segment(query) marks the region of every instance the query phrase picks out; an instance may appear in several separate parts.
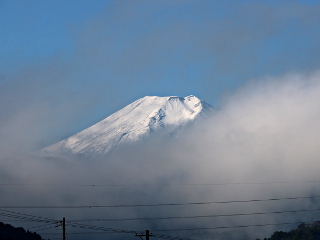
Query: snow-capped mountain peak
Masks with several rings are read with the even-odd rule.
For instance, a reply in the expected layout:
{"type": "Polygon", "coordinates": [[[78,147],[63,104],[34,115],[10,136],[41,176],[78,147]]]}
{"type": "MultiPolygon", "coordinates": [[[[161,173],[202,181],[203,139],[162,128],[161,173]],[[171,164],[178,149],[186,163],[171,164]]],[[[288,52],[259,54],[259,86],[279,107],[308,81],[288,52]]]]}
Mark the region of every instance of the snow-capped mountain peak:
{"type": "Polygon", "coordinates": [[[170,135],[177,129],[191,122],[199,116],[204,115],[209,111],[213,109],[210,105],[192,95],[184,98],[174,96],[166,97],[149,96],[139,99],[101,121],[94,125],[68,138],[50,146],[44,148],[40,150],[40,154],[44,156],[59,157],[70,155],[80,155],[89,157],[94,156],[103,156],[115,149],[118,145],[138,141],[148,136],[153,133],[159,132],[170,135]]]}

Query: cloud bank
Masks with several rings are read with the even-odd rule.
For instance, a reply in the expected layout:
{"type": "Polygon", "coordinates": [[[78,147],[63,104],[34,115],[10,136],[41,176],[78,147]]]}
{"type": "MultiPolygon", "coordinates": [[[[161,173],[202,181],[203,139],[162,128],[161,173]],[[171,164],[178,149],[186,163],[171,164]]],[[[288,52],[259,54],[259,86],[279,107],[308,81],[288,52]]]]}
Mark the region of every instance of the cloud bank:
{"type": "MultiPolygon", "coordinates": [[[[121,149],[118,153],[102,161],[94,159],[81,160],[46,159],[36,158],[30,155],[12,153],[1,156],[1,183],[18,185],[1,185],[2,206],[93,206],[106,205],[211,202],[277,198],[319,196],[319,166],[320,106],[319,102],[320,90],[320,72],[308,75],[290,74],[282,77],[264,79],[252,83],[223,98],[223,106],[207,119],[199,122],[176,139],[151,139],[147,142],[128,148],[121,149]]],[[[99,222],[93,220],[84,224],[136,231],[150,230],[159,233],[195,239],[224,238],[236,238],[251,239],[259,237],[268,237],[272,231],[289,229],[295,225],[280,225],[239,229],[218,229],[164,232],[157,232],[157,230],[229,227],[242,225],[273,224],[319,220],[319,211],[273,214],[269,212],[309,209],[316,208],[319,202],[317,198],[239,203],[190,205],[114,208],[12,209],[16,211],[46,217],[71,220],[98,219],[122,219],[135,218],[136,220],[99,222]],[[136,218],[182,217],[193,216],[248,214],[248,213],[268,212],[270,214],[241,216],[183,218],[149,220],[136,218]]],[[[69,233],[80,231],[69,223],[68,229],[69,233]]],[[[121,235],[115,233],[107,236],[113,239],[119,239],[121,235]]],[[[92,239],[101,239],[105,235],[93,234],[92,239]]],[[[87,236],[70,235],[70,239],[81,237],[86,238],[87,236]]],[[[19,128],[15,134],[19,135],[19,128]]]]}

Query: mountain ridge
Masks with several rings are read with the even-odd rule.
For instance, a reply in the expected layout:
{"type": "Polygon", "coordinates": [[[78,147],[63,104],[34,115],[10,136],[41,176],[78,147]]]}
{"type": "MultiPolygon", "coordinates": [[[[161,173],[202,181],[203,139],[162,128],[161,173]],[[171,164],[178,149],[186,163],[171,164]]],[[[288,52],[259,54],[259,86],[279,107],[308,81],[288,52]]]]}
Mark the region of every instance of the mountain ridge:
{"type": "Polygon", "coordinates": [[[213,110],[213,107],[209,104],[192,95],[183,98],[175,96],[162,97],[154,96],[146,96],[137,100],[90,127],[83,130],[61,141],[41,149],[38,153],[42,156],[53,157],[63,157],[69,155],[79,155],[87,157],[91,157],[104,156],[111,152],[120,145],[136,142],[148,137],[152,134],[157,133],[164,135],[174,135],[176,130],[192,122],[200,116],[204,116],[213,110]]]}

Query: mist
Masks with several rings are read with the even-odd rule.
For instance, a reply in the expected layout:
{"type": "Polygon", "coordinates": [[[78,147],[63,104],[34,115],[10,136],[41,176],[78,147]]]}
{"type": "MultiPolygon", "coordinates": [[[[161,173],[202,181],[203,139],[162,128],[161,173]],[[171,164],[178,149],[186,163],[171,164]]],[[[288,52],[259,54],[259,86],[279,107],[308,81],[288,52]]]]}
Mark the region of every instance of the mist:
{"type": "MultiPolygon", "coordinates": [[[[178,136],[170,139],[154,137],[145,142],[124,147],[104,159],[60,159],[35,157],[32,153],[28,154],[21,153],[12,146],[9,152],[2,151],[0,167],[2,207],[10,206],[23,208],[0,208],[3,221],[11,224],[30,228],[39,223],[19,222],[10,222],[14,218],[6,216],[4,211],[12,211],[16,214],[27,214],[59,221],[66,217],[68,239],[85,239],[91,231],[90,239],[101,239],[107,237],[111,239],[129,238],[136,239],[133,232],[143,232],[147,229],[156,234],[193,239],[251,239],[269,237],[274,230],[288,230],[294,228],[301,222],[311,222],[319,219],[319,211],[286,212],[289,211],[317,209],[319,198],[298,198],[319,196],[319,162],[320,110],[319,100],[320,92],[320,72],[308,75],[290,74],[276,78],[266,78],[257,80],[223,97],[221,107],[215,110],[213,114],[189,127],[178,136]],[[114,232],[109,234],[93,234],[92,232],[108,231],[114,232]],[[233,201],[262,200],[281,199],[277,200],[241,202],[233,201]],[[183,204],[181,205],[158,205],[160,204],[183,204]],[[257,224],[266,225],[261,227],[252,226],[257,224]],[[185,204],[187,203],[207,203],[205,204],[185,204]],[[145,219],[147,218],[167,218],[165,219],[145,219]],[[74,234],[82,231],[87,234],[74,234]],[[211,215],[233,215],[231,216],[215,216],[211,215]],[[267,213],[257,215],[251,213],[267,213]],[[235,226],[251,226],[239,228],[235,226]],[[271,212],[285,212],[276,214],[271,212]],[[250,214],[240,216],[236,214],[250,214]]],[[[51,229],[39,230],[45,239],[54,237],[53,233],[60,235],[59,228],[53,224],[51,229]]],[[[20,141],[24,140],[32,142],[32,136],[27,137],[22,133],[20,141]]],[[[13,134],[19,137],[20,127],[13,134]]],[[[37,117],[35,110],[33,118],[37,117]]]]}
{"type": "Polygon", "coordinates": [[[1,7],[4,26],[2,59],[6,59],[0,68],[0,212],[2,221],[38,232],[46,239],[61,238],[61,228],[57,222],[67,218],[67,239],[137,238],[133,233],[148,230],[155,234],[193,239],[251,239],[269,237],[274,230],[290,230],[302,222],[319,220],[319,212],[315,210],[319,204],[318,198],[297,198],[319,196],[319,151],[320,115],[319,30],[319,4],[291,1],[260,2],[214,1],[170,1],[110,1],[99,6],[90,3],[96,10],[82,12],[86,5],[73,2],[23,4],[10,7],[9,0],[1,7]],[[168,139],[155,136],[146,142],[124,147],[104,159],[42,158],[35,156],[34,151],[64,139],[92,125],[141,97],[148,95],[185,96],[193,94],[217,107],[212,116],[197,122],[174,138],[168,139]],[[238,202],[234,201],[273,199],[281,200],[238,202]],[[48,229],[41,230],[43,224],[48,224],[48,229]]]}

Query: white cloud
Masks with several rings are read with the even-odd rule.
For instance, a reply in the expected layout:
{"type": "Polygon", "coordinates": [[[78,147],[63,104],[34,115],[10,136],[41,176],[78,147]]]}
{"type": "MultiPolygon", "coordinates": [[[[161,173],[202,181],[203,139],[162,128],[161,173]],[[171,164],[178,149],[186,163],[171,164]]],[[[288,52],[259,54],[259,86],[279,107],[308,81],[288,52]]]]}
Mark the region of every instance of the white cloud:
{"type": "MultiPolygon", "coordinates": [[[[129,149],[124,149],[117,155],[102,162],[91,158],[84,162],[35,159],[31,157],[19,156],[3,157],[1,162],[2,176],[1,182],[20,183],[28,183],[32,185],[16,187],[2,187],[2,205],[104,205],[203,202],[279,198],[318,195],[318,184],[307,181],[318,181],[319,158],[320,112],[319,98],[320,94],[320,74],[317,72],[309,76],[293,74],[282,77],[255,82],[226,97],[223,105],[215,114],[178,139],[167,141],[156,139],[129,149]],[[78,185],[122,185],[115,187],[87,187],[78,185]]],[[[44,215],[59,218],[113,218],[187,216],[263,212],[267,212],[317,207],[317,199],[301,199],[296,200],[260,202],[254,203],[214,204],[199,206],[161,207],[118,209],[94,209],[32,210],[33,214],[44,215]]],[[[270,214],[258,216],[229,217],[170,220],[99,223],[94,224],[132,230],[229,226],[314,220],[318,217],[317,212],[300,214],[270,214]]],[[[243,230],[251,237],[268,237],[272,230],[284,228],[271,226],[262,228],[250,228],[243,230]]],[[[212,237],[217,231],[210,231],[208,237],[212,237]]],[[[170,235],[180,235],[179,231],[170,235]]],[[[191,233],[187,232],[181,235],[187,236],[191,233]]]]}

